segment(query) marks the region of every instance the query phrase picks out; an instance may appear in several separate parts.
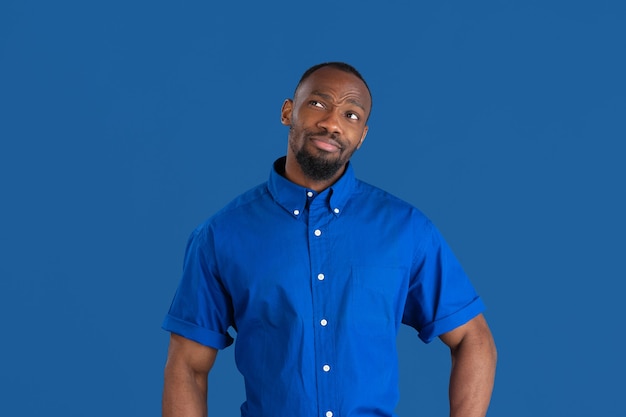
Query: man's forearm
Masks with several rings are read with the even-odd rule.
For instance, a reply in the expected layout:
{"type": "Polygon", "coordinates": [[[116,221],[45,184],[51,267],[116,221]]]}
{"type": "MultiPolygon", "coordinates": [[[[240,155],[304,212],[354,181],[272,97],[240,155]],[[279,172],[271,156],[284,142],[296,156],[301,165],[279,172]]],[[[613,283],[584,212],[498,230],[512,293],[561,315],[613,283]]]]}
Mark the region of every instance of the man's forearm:
{"type": "Polygon", "coordinates": [[[489,333],[488,337],[476,338],[470,338],[462,341],[458,347],[452,351],[452,367],[450,383],[450,417],[485,417],[490,402],[494,381],[497,355],[495,345],[489,333]]]}
{"type": "Polygon", "coordinates": [[[173,365],[167,365],[165,372],[165,379],[162,404],[162,417],[207,417],[207,379],[206,375],[199,375],[188,369],[180,369],[173,365]]]}

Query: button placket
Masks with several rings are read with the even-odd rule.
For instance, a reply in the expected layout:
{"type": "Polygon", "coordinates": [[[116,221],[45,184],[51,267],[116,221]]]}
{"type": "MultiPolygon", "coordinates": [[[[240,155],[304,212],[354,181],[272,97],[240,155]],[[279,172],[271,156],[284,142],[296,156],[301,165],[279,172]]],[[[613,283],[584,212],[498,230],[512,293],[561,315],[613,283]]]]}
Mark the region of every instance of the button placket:
{"type": "Polygon", "coordinates": [[[329,226],[334,219],[336,214],[329,210],[325,195],[312,196],[308,212],[310,264],[311,270],[314,322],[312,322],[315,341],[315,358],[317,374],[317,394],[318,405],[324,416],[333,416],[333,410],[337,403],[337,394],[334,368],[335,354],[334,340],[331,327],[328,323],[334,319],[328,316],[329,312],[335,311],[333,307],[332,282],[326,274],[330,256],[329,247],[332,234],[329,230],[329,226]]]}

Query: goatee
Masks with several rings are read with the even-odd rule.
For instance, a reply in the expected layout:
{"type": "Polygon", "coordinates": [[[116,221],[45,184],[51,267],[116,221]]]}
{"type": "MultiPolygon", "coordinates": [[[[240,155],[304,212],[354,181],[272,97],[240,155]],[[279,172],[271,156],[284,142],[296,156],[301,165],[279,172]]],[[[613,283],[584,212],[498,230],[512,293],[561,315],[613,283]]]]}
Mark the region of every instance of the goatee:
{"type": "Polygon", "coordinates": [[[346,148],[346,143],[341,139],[335,135],[328,135],[327,132],[311,132],[305,130],[302,134],[302,145],[298,150],[296,142],[293,137],[296,133],[293,127],[290,127],[290,138],[289,143],[299,165],[304,175],[308,178],[315,181],[326,181],[334,178],[339,171],[344,168],[347,163],[356,149],[350,150],[346,148]],[[309,143],[312,137],[325,135],[328,136],[340,145],[341,149],[338,156],[334,158],[330,157],[330,153],[319,151],[320,155],[315,155],[308,150],[306,145],[309,143]]]}
{"type": "Polygon", "coordinates": [[[295,153],[296,159],[304,175],[314,181],[324,181],[332,179],[345,165],[346,161],[341,158],[333,159],[328,159],[311,154],[310,152],[303,147],[295,153]]]}

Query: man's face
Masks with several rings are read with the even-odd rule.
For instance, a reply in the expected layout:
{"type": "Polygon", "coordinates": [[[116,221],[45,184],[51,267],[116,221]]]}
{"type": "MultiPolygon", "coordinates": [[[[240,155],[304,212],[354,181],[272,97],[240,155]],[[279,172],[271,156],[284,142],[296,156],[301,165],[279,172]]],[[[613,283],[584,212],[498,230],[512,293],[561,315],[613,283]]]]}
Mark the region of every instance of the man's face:
{"type": "Polygon", "coordinates": [[[289,126],[289,152],[294,157],[306,177],[316,181],[331,180],[345,165],[353,154],[361,145],[367,133],[366,121],[371,108],[371,99],[366,86],[359,78],[350,73],[330,67],[323,67],[311,74],[300,86],[296,92],[293,100],[285,100],[282,111],[282,123],[289,126]]]}

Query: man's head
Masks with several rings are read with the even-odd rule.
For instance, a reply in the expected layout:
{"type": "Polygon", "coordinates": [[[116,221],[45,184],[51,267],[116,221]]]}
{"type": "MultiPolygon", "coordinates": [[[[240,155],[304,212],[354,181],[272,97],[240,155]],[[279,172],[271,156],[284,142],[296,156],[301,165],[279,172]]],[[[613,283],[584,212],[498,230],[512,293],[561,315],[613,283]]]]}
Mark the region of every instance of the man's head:
{"type": "Polygon", "coordinates": [[[300,182],[331,183],[343,173],[343,169],[354,152],[361,146],[368,130],[367,122],[371,109],[372,101],[369,88],[358,71],[348,64],[337,62],[316,65],[304,73],[294,93],[294,98],[285,100],[282,108],[281,119],[283,124],[289,126],[289,146],[287,160],[287,174],[300,182]]]}

